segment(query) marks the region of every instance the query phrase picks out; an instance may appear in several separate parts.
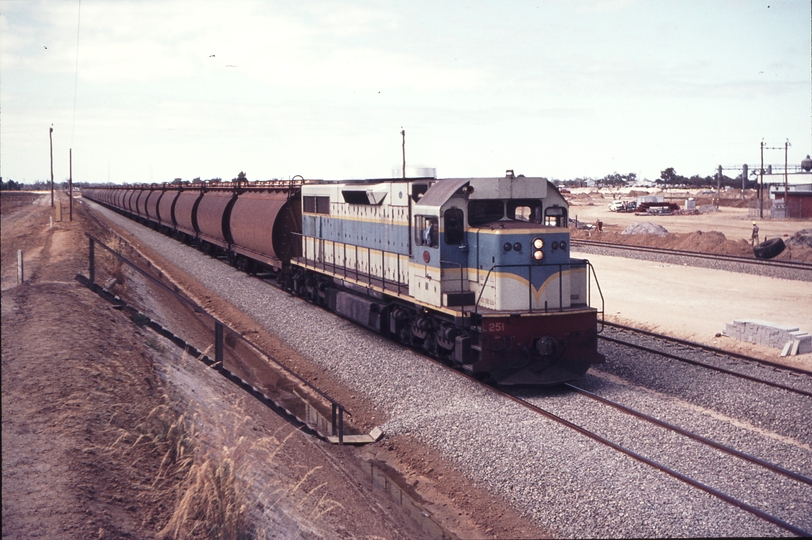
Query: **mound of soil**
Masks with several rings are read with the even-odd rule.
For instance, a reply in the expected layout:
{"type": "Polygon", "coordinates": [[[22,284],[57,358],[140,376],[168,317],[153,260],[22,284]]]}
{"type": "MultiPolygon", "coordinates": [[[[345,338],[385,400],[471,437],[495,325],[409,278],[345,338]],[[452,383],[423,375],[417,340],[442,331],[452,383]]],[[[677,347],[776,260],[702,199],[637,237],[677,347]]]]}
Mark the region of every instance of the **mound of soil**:
{"type": "Polygon", "coordinates": [[[650,234],[658,236],[665,236],[669,234],[667,230],[660,225],[649,222],[640,222],[631,225],[619,234],[626,235],[650,234]]]}
{"type": "MultiPolygon", "coordinates": [[[[572,240],[595,240],[605,242],[646,247],[692,251],[700,253],[740,256],[754,258],[753,248],[749,242],[743,239],[735,240],[727,239],[723,233],[716,231],[698,231],[691,233],[668,233],[661,235],[646,233],[627,234],[607,231],[600,232],[583,230],[577,230],[571,227],[570,232],[572,240]]],[[[773,260],[789,260],[812,263],[812,246],[804,243],[807,236],[800,234],[796,243],[786,242],[787,248],[773,260]]]]}

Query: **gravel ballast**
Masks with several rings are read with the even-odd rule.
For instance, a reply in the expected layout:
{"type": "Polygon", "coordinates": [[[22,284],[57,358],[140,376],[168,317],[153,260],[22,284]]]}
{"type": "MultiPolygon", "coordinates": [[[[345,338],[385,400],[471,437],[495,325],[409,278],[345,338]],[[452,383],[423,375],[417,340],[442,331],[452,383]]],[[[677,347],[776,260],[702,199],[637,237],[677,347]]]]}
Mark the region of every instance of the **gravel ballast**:
{"type": "MultiPolygon", "coordinates": [[[[417,355],[344,320],[233,269],[227,265],[94,204],[93,208],[134,234],[172,264],[176,265],[249,316],[379,410],[386,436],[408,436],[443,455],[450,465],[484,488],[496,494],[555,535],[569,537],[772,536],[786,533],[777,527],[540,416],[417,355]]],[[[708,432],[735,440],[747,441],[768,455],[776,455],[797,465],[805,458],[809,463],[809,440],[802,441],[806,448],[798,460],[791,460],[792,444],[781,441],[797,434],[791,425],[783,425],[773,434],[772,418],[762,418],[737,401],[726,405],[725,395],[746,401],[750,393],[716,391],[716,399],[684,408],[675,397],[680,389],[666,379],[684,376],[670,371],[662,374],[664,388],[649,391],[641,407],[664,408],[670,422],[685,425],[709,423],[708,432]],[[714,417],[714,408],[735,419],[744,408],[747,420],[729,432],[714,417]]],[[[632,444],[639,438],[660,440],[653,447],[662,458],[683,452],[685,446],[670,435],[650,435],[621,415],[608,413],[565,392],[541,391],[533,399],[541,406],[567,418],[591,423],[632,444]]],[[[810,491],[800,492],[794,488],[768,494],[770,507],[794,506],[791,516],[812,516],[810,491]]],[[[716,478],[715,488],[732,493],[738,478],[720,478],[719,465],[702,450],[689,465],[698,478],[716,478]]],[[[649,384],[637,378],[630,385],[598,383],[598,377],[589,377],[587,383],[604,387],[633,401],[641,398],[633,385],[649,384]]],[[[607,347],[608,366],[618,362],[615,352],[607,347]]],[[[768,395],[759,406],[771,408],[768,395]]],[[[613,376],[628,376],[622,369],[613,376]]]]}

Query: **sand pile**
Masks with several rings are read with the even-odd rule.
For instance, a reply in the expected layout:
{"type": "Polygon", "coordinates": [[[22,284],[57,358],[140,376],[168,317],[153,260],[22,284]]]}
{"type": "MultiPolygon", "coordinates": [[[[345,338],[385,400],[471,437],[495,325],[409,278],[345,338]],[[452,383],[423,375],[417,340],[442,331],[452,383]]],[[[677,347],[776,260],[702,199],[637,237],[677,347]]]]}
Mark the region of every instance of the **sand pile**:
{"type": "Polygon", "coordinates": [[[650,222],[640,222],[631,225],[621,232],[622,235],[652,234],[658,236],[666,236],[669,234],[667,230],[660,225],[654,224],[650,222]]]}

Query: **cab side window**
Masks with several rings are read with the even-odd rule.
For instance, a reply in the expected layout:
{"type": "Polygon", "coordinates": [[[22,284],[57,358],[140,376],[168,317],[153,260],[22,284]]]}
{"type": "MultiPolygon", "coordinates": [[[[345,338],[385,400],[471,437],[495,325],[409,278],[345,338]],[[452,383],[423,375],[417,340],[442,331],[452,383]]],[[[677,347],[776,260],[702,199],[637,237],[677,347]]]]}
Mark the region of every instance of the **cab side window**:
{"type": "Polygon", "coordinates": [[[415,219],[414,236],[415,244],[419,246],[438,247],[439,225],[439,219],[434,216],[428,216],[416,215],[415,219]]]}
{"type": "Polygon", "coordinates": [[[445,243],[448,245],[458,245],[462,244],[464,237],[464,220],[463,211],[458,208],[451,208],[446,210],[443,216],[444,220],[444,233],[445,243]]]}
{"type": "Polygon", "coordinates": [[[555,227],[568,227],[567,218],[567,212],[566,208],[558,206],[553,206],[545,209],[544,213],[545,217],[544,225],[555,227]]]}

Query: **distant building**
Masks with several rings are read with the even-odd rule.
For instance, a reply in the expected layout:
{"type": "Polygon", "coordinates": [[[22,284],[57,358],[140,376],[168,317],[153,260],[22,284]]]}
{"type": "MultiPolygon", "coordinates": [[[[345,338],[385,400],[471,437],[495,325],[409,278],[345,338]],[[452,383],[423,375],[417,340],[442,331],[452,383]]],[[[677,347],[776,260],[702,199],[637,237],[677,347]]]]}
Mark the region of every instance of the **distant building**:
{"type": "Polygon", "coordinates": [[[786,188],[786,201],[784,200],[785,194],[785,188],[782,180],[781,184],[772,184],[770,191],[770,198],[775,201],[773,207],[775,211],[770,214],[778,214],[771,217],[784,217],[806,219],[812,218],[812,182],[806,183],[798,183],[788,184],[786,188]]]}

